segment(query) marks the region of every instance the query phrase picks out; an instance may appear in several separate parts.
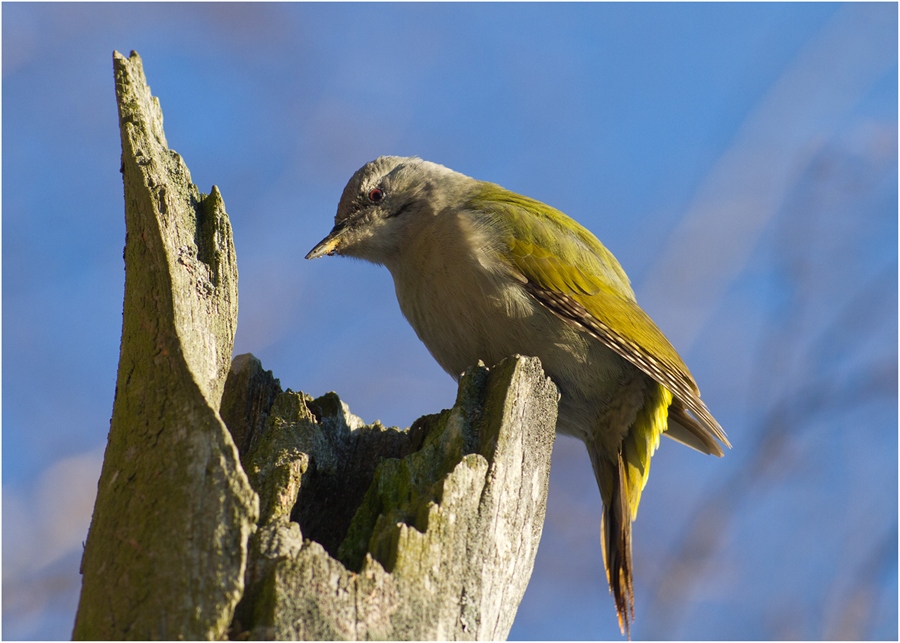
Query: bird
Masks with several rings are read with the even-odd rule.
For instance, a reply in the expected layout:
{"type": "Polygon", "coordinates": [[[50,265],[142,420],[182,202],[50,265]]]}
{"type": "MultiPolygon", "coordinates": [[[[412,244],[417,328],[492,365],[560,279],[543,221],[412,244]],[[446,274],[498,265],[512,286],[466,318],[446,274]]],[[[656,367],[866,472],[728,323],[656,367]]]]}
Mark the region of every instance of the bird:
{"type": "Polygon", "coordinates": [[[705,454],[723,456],[723,446],[732,447],[724,431],[701,400],[698,386],[679,354],[647,314],[638,306],[629,279],[615,257],[592,233],[564,213],[544,203],[417,157],[382,156],[364,165],[350,178],[340,198],[332,230],[306,256],[307,260],[333,254],[365,260],[389,269],[402,313],[439,365],[455,379],[475,363],[495,364],[512,355],[537,356],[560,394],[556,432],[580,439],[586,446],[603,504],[600,526],[604,565],[621,632],[629,637],[634,615],[632,526],[649,473],[650,460],[663,435],[705,454]]]}

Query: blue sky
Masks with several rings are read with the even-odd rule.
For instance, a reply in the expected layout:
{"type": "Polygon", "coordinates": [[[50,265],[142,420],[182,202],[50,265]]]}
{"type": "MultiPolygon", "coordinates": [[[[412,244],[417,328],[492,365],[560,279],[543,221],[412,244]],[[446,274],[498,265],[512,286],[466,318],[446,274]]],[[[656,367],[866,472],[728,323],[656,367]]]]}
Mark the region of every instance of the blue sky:
{"type": "MultiPolygon", "coordinates": [[[[401,316],[387,270],[345,259],[302,260],[329,228],[342,188],[357,167],[382,154],[416,155],[545,201],[578,219],[612,249],[632,279],[639,301],[680,350],[736,448],[723,459],[705,458],[666,440],[656,458],[635,529],[637,638],[897,638],[897,6],[889,3],[509,4],[2,4],[3,637],[68,638],[81,582],[77,571],[111,414],[121,326],[124,220],[111,51],[140,52],[151,88],[161,101],[169,145],[183,156],[202,192],[218,185],[233,223],[240,273],[240,313],[235,352],[254,352],[285,386],[318,395],[333,389],[364,419],[402,426],[452,404],[456,386],[432,360],[401,316]]],[[[616,638],[618,631],[599,556],[599,498],[583,446],[561,438],[555,448],[547,524],[531,582],[511,638],[616,638]]]]}

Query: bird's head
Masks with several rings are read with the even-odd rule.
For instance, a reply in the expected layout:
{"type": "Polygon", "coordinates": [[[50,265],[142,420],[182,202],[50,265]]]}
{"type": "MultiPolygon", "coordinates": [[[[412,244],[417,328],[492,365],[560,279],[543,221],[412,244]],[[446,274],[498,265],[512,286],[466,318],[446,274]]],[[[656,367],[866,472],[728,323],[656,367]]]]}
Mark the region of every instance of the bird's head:
{"type": "Polygon", "coordinates": [[[429,220],[440,214],[466,194],[469,187],[476,183],[473,179],[437,164],[414,157],[383,156],[366,164],[355,173],[344,189],[335,217],[335,224],[330,233],[307,254],[306,259],[313,259],[325,255],[337,254],[359,258],[381,264],[390,263],[391,258],[397,256],[411,237],[426,226],[429,220]]]}

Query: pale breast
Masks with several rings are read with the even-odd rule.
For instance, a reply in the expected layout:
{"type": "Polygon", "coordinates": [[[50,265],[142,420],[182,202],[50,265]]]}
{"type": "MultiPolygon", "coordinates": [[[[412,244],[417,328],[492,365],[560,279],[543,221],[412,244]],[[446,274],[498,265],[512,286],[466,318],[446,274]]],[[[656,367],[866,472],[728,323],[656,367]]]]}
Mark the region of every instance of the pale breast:
{"type": "MultiPolygon", "coordinates": [[[[631,379],[633,367],[590,336],[562,320],[533,299],[492,253],[489,239],[464,216],[444,215],[435,218],[404,250],[402,260],[388,267],[392,273],[401,310],[437,362],[455,378],[480,360],[490,366],[509,356],[517,354],[539,357],[546,372],[559,388],[562,395],[558,430],[583,439],[596,430],[597,421],[611,412],[610,403],[631,379]]],[[[627,415],[632,409],[621,409],[627,415]]]]}
{"type": "Polygon", "coordinates": [[[417,238],[409,241],[400,262],[388,266],[392,274],[400,308],[420,338],[441,366],[455,377],[479,359],[490,365],[506,356],[503,352],[509,343],[503,339],[512,316],[526,317],[531,314],[533,305],[510,278],[505,279],[487,265],[491,261],[485,255],[486,240],[473,229],[466,219],[458,215],[441,215],[434,218],[430,225],[421,227],[417,238]]]}

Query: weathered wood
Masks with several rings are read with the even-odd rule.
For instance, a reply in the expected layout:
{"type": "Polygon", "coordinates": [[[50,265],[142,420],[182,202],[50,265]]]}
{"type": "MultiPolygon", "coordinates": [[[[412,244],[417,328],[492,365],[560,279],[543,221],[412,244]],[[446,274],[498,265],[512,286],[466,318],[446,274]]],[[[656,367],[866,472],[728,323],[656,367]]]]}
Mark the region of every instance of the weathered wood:
{"type": "Polygon", "coordinates": [[[229,429],[241,456],[255,447],[265,428],[269,412],[277,396],[283,392],[279,381],[271,372],[263,369],[260,361],[251,354],[242,354],[234,358],[226,380],[220,412],[222,418],[229,429]]]}
{"type": "MultiPolygon", "coordinates": [[[[233,636],[261,639],[388,639],[405,640],[506,638],[529,579],[543,524],[552,445],[555,434],[557,391],[534,358],[511,358],[491,369],[475,366],[461,380],[456,405],[449,411],[419,419],[408,432],[361,423],[333,393],[318,399],[288,391],[277,396],[267,415],[265,430],[243,462],[261,499],[260,527],[252,539],[246,594],[237,611],[233,636]]],[[[244,360],[243,368],[262,369],[258,362],[244,360]]],[[[257,377],[243,373],[241,380],[252,381],[257,377]]]]}
{"type": "Polygon", "coordinates": [[[237,268],[230,224],[217,188],[208,196],[198,192],[182,159],[167,147],[158,100],[150,94],[138,55],[113,54],[121,134],[127,234],[125,250],[126,278],[122,337],[115,403],[94,512],[82,562],[83,584],[73,635],[76,639],[221,639],[226,635],[235,606],[242,595],[248,540],[258,515],[258,501],[239,462],[237,449],[218,412],[230,362],[237,317],[237,268]]]}

